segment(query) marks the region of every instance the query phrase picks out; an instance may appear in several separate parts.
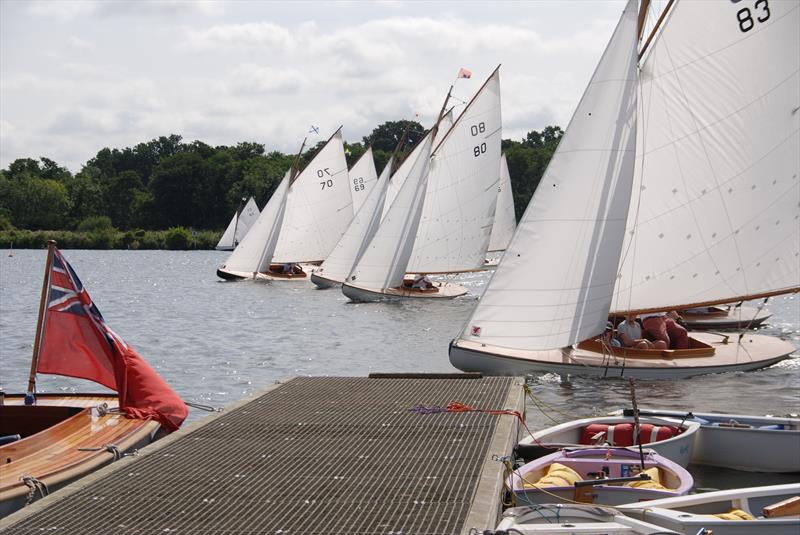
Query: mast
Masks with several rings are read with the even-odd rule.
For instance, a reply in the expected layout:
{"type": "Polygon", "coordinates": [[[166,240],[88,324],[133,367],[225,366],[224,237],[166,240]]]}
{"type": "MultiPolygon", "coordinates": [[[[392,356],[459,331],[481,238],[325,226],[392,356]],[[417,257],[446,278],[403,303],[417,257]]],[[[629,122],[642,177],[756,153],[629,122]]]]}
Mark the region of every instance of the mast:
{"type": "Polygon", "coordinates": [[[389,159],[389,163],[392,167],[390,168],[389,177],[391,177],[396,171],[399,166],[399,153],[405,145],[407,139],[407,135],[409,131],[411,126],[410,120],[406,125],[406,126],[401,136],[399,141],[389,159]]]}
{"type": "MultiPolygon", "coordinates": [[[[669,0],[667,5],[659,17],[639,53],[639,58],[641,59],[661,25],[666,16],[670,11],[674,3],[674,0],[669,0]]],[[[639,39],[641,40],[643,29],[643,21],[640,13],[640,18],[639,39]]],[[[649,4],[649,0],[646,0],[649,4]]]]}
{"type": "Polygon", "coordinates": [[[304,137],[304,139],[298,152],[295,157],[291,166],[289,185],[291,186],[298,174],[299,166],[299,161],[306,142],[308,137],[304,137]]]}
{"type": "Polygon", "coordinates": [[[237,208],[236,213],[232,243],[235,248],[238,244],[236,237],[236,233],[238,228],[238,224],[241,212],[242,207],[242,203],[245,202],[245,198],[242,197],[237,208]]]}
{"type": "Polygon", "coordinates": [[[650,0],[642,0],[640,7],[638,22],[638,40],[641,41],[643,34],[648,11],[650,4],[650,0]]]}
{"type": "Polygon", "coordinates": [[[30,405],[34,403],[34,393],[38,363],[41,351],[41,345],[44,334],[44,327],[47,309],[47,302],[49,293],[50,279],[56,242],[53,240],[48,240],[48,249],[40,301],[31,365],[27,389],[25,397],[25,404],[30,405]]]}

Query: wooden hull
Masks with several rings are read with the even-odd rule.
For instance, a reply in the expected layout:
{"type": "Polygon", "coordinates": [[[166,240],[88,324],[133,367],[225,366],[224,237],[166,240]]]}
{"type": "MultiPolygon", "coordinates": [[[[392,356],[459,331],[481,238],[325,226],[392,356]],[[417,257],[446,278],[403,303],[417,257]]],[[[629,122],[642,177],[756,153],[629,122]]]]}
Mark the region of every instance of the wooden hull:
{"type": "MultiPolygon", "coordinates": [[[[552,427],[535,432],[531,435],[524,437],[519,444],[526,447],[526,452],[535,452],[539,451],[542,456],[552,453],[555,448],[589,447],[580,445],[580,436],[584,428],[592,424],[616,425],[622,423],[633,423],[633,417],[612,416],[610,417],[586,418],[563,423],[552,427]]],[[[684,467],[688,466],[692,459],[692,454],[697,433],[700,427],[699,422],[683,422],[682,433],[664,440],[643,442],[644,447],[651,449],[660,455],[684,467]]],[[[666,426],[681,427],[681,422],[677,419],[668,420],[660,418],[642,416],[639,423],[662,427],[666,426]]],[[[617,442],[611,446],[621,445],[617,442]]],[[[632,444],[621,444],[626,447],[632,444]]],[[[525,455],[526,460],[532,458],[525,455]]]]}
{"type": "Polygon", "coordinates": [[[683,322],[689,329],[699,330],[754,328],[758,327],[768,319],[771,315],[770,311],[764,310],[759,311],[756,307],[706,307],[714,311],[708,314],[701,314],[684,311],[680,311],[683,322]]]}
{"type": "Polygon", "coordinates": [[[217,269],[217,276],[227,281],[254,280],[258,282],[277,281],[309,281],[308,274],[313,266],[310,264],[299,264],[303,269],[303,273],[299,274],[285,275],[280,273],[266,272],[260,272],[256,274],[244,272],[229,270],[222,267],[217,269]]]}
{"type": "Polygon", "coordinates": [[[456,340],[450,343],[449,355],[451,363],[462,371],[481,372],[488,375],[524,375],[536,373],[555,373],[563,375],[582,375],[611,378],[676,379],[711,373],[749,371],[769,366],[783,360],[797,350],[792,344],[774,337],[752,334],[748,334],[739,341],[735,335],[724,343],[720,335],[709,333],[690,333],[692,338],[714,349],[710,352],[700,349],[686,351],[697,352],[697,356],[672,356],[677,352],[661,351],[655,356],[636,356],[641,351],[632,351],[617,355],[604,354],[580,348],[576,346],[556,350],[542,351],[530,351],[486,346],[472,341],[456,340]]]}
{"type": "Polygon", "coordinates": [[[466,288],[459,285],[448,283],[436,283],[437,292],[424,291],[417,291],[405,288],[390,288],[377,290],[355,286],[345,283],[341,286],[343,294],[355,302],[396,301],[410,299],[450,299],[464,295],[468,293],[466,288]]]}
{"type": "Polygon", "coordinates": [[[620,507],[618,511],[630,517],[634,518],[685,534],[693,534],[700,533],[704,527],[715,535],[743,535],[747,534],[772,535],[795,535],[800,532],[800,519],[797,515],[749,520],[725,520],[712,515],[727,513],[734,509],[745,511],[755,517],[761,516],[763,508],[789,498],[800,495],[800,483],[727,490],[695,494],[673,498],[661,499],[641,504],[627,504],[620,507]]]}
{"type": "MultiPolygon", "coordinates": [[[[751,472],[782,473],[800,473],[800,418],[765,417],[742,415],[692,412],[695,421],[700,424],[691,461],[694,464],[719,467],[751,472]]],[[[641,410],[644,417],[649,413],[676,419],[686,419],[687,411],[641,410]]]]}
{"type": "MultiPolygon", "coordinates": [[[[116,395],[78,394],[73,395],[38,395],[36,406],[24,406],[22,395],[6,395],[5,405],[0,408],[4,413],[3,424],[4,428],[14,427],[16,420],[23,431],[23,439],[0,446],[0,458],[4,464],[0,474],[0,516],[4,516],[24,506],[30,489],[21,479],[23,475],[32,476],[46,485],[50,493],[116,459],[116,453],[105,448],[111,444],[121,453],[145,446],[154,440],[160,425],[156,421],[131,419],[118,413],[101,413],[95,408],[105,403],[112,408],[118,407],[116,395]],[[31,421],[54,414],[60,410],[67,411],[72,415],[65,418],[58,417],[59,422],[27,436],[24,429],[29,429],[31,421]]],[[[37,492],[33,499],[42,498],[41,494],[37,492]]]]}

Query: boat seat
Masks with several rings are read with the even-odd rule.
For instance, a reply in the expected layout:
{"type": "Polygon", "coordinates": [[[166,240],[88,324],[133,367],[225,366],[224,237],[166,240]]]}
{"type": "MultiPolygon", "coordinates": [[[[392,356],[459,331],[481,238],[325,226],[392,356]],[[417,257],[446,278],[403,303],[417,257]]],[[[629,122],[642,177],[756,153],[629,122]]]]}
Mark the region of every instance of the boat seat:
{"type": "Polygon", "coordinates": [[[0,446],[3,445],[9,444],[17,441],[21,439],[21,435],[19,434],[12,434],[10,435],[0,436],[0,446]]]}
{"type": "MultiPolygon", "coordinates": [[[[633,437],[634,427],[632,423],[608,424],[595,424],[591,424],[583,428],[580,441],[581,445],[592,445],[597,444],[596,435],[605,435],[605,441],[611,445],[621,447],[626,447],[635,445],[633,437]]],[[[639,440],[641,444],[648,444],[654,442],[666,440],[678,435],[683,431],[679,427],[673,426],[659,426],[647,423],[640,426],[639,440]]]]}
{"type": "Polygon", "coordinates": [[[576,471],[569,467],[558,463],[554,463],[549,466],[546,474],[534,483],[524,480],[524,487],[528,488],[553,487],[565,487],[574,486],[575,482],[580,481],[583,479],[576,471]]]}
{"type": "Polygon", "coordinates": [[[725,520],[755,520],[755,517],[748,513],[740,509],[733,509],[727,513],[723,513],[712,515],[718,518],[725,520]]]}
{"type": "Polygon", "coordinates": [[[649,480],[633,481],[623,484],[627,487],[647,489],[658,490],[673,490],[675,489],[670,489],[662,484],[660,478],[660,473],[658,467],[650,467],[643,472],[651,478],[649,480]]]}

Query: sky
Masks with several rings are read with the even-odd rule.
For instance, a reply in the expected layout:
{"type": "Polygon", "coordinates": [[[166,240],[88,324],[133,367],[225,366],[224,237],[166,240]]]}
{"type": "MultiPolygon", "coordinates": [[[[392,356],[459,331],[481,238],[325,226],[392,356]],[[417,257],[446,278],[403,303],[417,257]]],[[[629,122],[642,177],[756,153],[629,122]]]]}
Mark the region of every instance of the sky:
{"type": "Polygon", "coordinates": [[[342,1],[338,2],[194,1],[34,1],[0,0],[0,169],[18,158],[45,156],[76,172],[103,147],[124,148],[164,135],[179,134],[188,142],[199,140],[214,146],[250,141],[266,144],[266,149],[293,153],[313,125],[319,127],[319,135],[311,134],[310,143],[325,139],[342,124],[345,141],[356,142],[385,120],[414,119],[430,127],[451,84],[458,112],[499,63],[500,70],[504,138],[521,139],[528,132],[553,124],[566,127],[625,5],[623,1],[581,0],[499,2],[342,1]],[[461,67],[472,71],[471,79],[455,80],[461,67]]]}

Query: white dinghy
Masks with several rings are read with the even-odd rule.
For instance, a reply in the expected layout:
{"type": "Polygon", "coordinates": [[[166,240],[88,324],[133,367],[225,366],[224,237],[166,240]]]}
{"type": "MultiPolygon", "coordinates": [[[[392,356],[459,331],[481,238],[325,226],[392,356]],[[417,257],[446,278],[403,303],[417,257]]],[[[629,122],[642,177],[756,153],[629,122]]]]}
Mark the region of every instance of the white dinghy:
{"type": "Polygon", "coordinates": [[[684,325],[687,329],[702,330],[731,329],[741,329],[756,328],[760,326],[771,316],[770,312],[762,308],[750,307],[735,305],[715,305],[711,306],[697,307],[678,311],[684,325]]]}
{"type": "Polygon", "coordinates": [[[311,274],[311,280],[318,288],[329,288],[342,284],[351,273],[355,265],[374,236],[380,224],[382,214],[389,182],[389,178],[394,160],[394,154],[387,163],[376,183],[372,188],[342,237],[326,260],[318,268],[313,270],[311,274]]]}
{"type": "Polygon", "coordinates": [[[352,202],[352,208],[354,216],[359,210],[378,180],[378,176],[375,166],[372,148],[369,147],[348,172],[350,183],[352,202]]]}
{"type": "Polygon", "coordinates": [[[503,152],[500,162],[500,180],[497,190],[497,202],[493,226],[492,227],[485,265],[487,267],[494,267],[498,264],[503,252],[507,248],[516,228],[516,222],[512,188],[506,157],[503,152]]]}
{"type": "Polygon", "coordinates": [[[231,251],[240,243],[250,228],[256,221],[260,213],[257,205],[253,197],[250,197],[243,208],[237,209],[221,238],[215,248],[216,250],[231,251]]]}
{"type": "Polygon", "coordinates": [[[488,535],[514,534],[519,535],[572,535],[583,534],[606,535],[666,535],[679,533],[623,515],[612,507],[593,505],[569,504],[543,504],[515,507],[505,510],[501,521],[495,531],[482,532],[488,535]]]}
{"type": "MultiPolygon", "coordinates": [[[[639,410],[642,417],[663,417],[695,422],[700,425],[692,456],[691,463],[726,468],[744,471],[778,473],[800,473],[800,418],[743,415],[662,410],[639,410]]],[[[629,410],[616,412],[628,416],[629,410]]]]}
{"type": "Polygon", "coordinates": [[[618,512],[686,535],[709,533],[716,535],[795,535],[800,532],[800,483],[717,491],[618,506],[618,512]]]}
{"type": "Polygon", "coordinates": [[[751,370],[769,366],[795,352],[794,345],[773,337],[750,334],[737,338],[716,334],[691,333],[688,349],[644,350],[611,347],[591,338],[603,332],[610,309],[617,315],[683,308],[797,291],[800,227],[795,222],[800,157],[794,148],[800,141],[800,114],[791,111],[797,108],[799,57],[782,52],[800,47],[797,29],[798,3],[781,3],[750,37],[735,24],[736,5],[726,2],[674,2],[642,65],[638,81],[635,4],[630,3],[501,262],[461,336],[450,345],[450,360],[458,369],[496,374],[524,374],[539,371],[607,377],[679,378],[708,373],[751,370]],[[777,60],[757,63],[757,71],[731,92],[729,82],[763,55],[777,60]],[[634,173],[634,138],[637,132],[637,91],[641,96],[638,171],[634,173]],[[730,19],[735,22],[706,28],[701,21],[730,19]],[[769,192],[764,199],[751,195],[752,190],[769,192]],[[687,220],[695,227],[684,233],[681,227],[687,220]],[[712,110],[722,116],[699,116],[712,110]],[[725,102],[730,108],[721,111],[717,103],[725,102]],[[685,119],[669,127],[669,119],[685,119]],[[634,189],[634,175],[642,179],[634,189]]]}
{"type": "Polygon", "coordinates": [[[551,453],[555,450],[563,448],[596,447],[607,445],[613,447],[633,447],[641,444],[683,467],[688,466],[691,461],[695,440],[700,424],[694,421],[683,421],[677,417],[670,419],[644,416],[640,416],[640,430],[638,439],[634,435],[635,424],[633,416],[612,416],[578,419],[537,431],[521,440],[515,450],[526,462],[551,453]]]}

